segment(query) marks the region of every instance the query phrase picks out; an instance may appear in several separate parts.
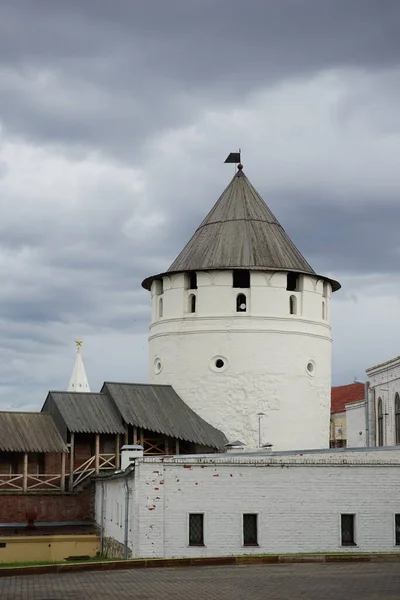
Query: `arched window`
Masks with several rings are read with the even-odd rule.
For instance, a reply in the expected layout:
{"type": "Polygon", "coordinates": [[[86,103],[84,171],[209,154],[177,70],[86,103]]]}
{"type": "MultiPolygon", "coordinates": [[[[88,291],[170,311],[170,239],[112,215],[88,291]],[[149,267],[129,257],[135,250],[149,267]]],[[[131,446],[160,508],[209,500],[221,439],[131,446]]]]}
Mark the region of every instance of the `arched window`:
{"type": "Polygon", "coordinates": [[[247,310],[247,302],[246,295],[244,294],[238,294],[237,298],[236,299],[236,311],[239,312],[246,312],[247,310]]]}
{"type": "Polygon", "coordinates": [[[322,319],[325,320],[326,318],[326,307],[324,299],[322,302],[322,319]]]}
{"type": "Polygon", "coordinates": [[[324,282],[323,285],[323,297],[326,298],[328,297],[328,282],[324,282]]]}
{"type": "Polygon", "coordinates": [[[159,317],[163,317],[163,300],[161,297],[159,300],[158,311],[158,315],[159,317]]]}
{"type": "Polygon", "coordinates": [[[379,446],[383,446],[383,409],[382,400],[380,397],[378,400],[377,418],[378,424],[377,430],[378,436],[377,445],[379,446]]]}
{"type": "Polygon", "coordinates": [[[297,314],[297,300],[296,296],[292,295],[289,299],[289,308],[290,314],[294,315],[297,314]]]}
{"type": "Polygon", "coordinates": [[[395,442],[396,444],[400,444],[400,397],[398,393],[396,393],[395,396],[395,442]]]}
{"type": "Polygon", "coordinates": [[[190,294],[188,299],[189,303],[189,312],[191,313],[195,313],[196,311],[196,295],[194,294],[190,294]]]}

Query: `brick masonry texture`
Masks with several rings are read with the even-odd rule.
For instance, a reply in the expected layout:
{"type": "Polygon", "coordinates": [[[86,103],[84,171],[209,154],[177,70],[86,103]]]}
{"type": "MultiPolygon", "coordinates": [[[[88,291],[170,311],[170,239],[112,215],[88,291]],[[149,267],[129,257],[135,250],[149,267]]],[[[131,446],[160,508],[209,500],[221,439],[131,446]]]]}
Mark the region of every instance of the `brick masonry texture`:
{"type": "MultiPolygon", "coordinates": [[[[400,547],[395,545],[395,514],[400,513],[400,504],[398,496],[399,450],[388,451],[348,452],[340,458],[338,453],[293,458],[281,457],[284,464],[269,462],[269,458],[255,458],[247,464],[245,455],[239,458],[214,458],[157,460],[148,458],[137,463],[134,477],[128,478],[131,489],[129,543],[133,557],[160,558],[222,556],[248,554],[339,552],[395,552],[400,547]],[[190,546],[188,536],[188,513],[204,513],[204,546],[190,546]],[[258,522],[258,546],[245,546],[242,535],[243,513],[256,513],[258,522]],[[355,545],[341,546],[341,514],[353,514],[355,522],[355,545]]],[[[103,526],[105,535],[123,543],[124,536],[123,512],[125,493],[123,479],[104,482],[105,494],[103,526]]],[[[96,521],[101,524],[101,485],[97,483],[96,521]]]]}
{"type": "Polygon", "coordinates": [[[400,571],[398,563],[370,564],[358,563],[354,564],[306,564],[266,565],[159,569],[107,572],[78,572],[66,574],[13,577],[0,579],[0,600],[50,600],[54,599],[83,600],[116,600],[130,600],[134,598],[145,598],[149,600],[159,600],[160,596],[172,597],[176,600],[204,600],[263,600],[270,598],[276,600],[336,600],[341,597],[353,600],[398,599],[400,587],[400,571]]]}
{"type": "Polygon", "coordinates": [[[81,492],[70,495],[52,494],[0,494],[0,523],[26,523],[26,513],[31,512],[37,513],[37,522],[53,522],[92,521],[93,517],[93,500],[90,486],[81,492]]]}

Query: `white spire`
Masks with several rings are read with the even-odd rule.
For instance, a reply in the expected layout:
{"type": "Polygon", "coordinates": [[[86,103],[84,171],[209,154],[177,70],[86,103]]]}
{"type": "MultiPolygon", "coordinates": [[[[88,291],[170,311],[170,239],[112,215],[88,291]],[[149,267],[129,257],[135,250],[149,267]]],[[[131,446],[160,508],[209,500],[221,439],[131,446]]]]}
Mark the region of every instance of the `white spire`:
{"type": "Polygon", "coordinates": [[[87,378],[80,350],[82,345],[82,340],[78,339],[75,342],[77,350],[77,353],[73,369],[69,383],[67,391],[72,392],[90,392],[89,384],[87,378]]]}

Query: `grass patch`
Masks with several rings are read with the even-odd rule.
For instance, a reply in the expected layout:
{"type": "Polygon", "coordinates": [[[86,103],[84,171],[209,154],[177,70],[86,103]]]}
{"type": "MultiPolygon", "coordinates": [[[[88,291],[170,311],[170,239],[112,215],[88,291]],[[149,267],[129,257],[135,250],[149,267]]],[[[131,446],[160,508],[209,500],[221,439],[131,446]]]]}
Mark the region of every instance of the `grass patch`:
{"type": "Polygon", "coordinates": [[[4,562],[0,563],[0,568],[20,567],[29,566],[39,566],[54,565],[80,563],[89,563],[106,562],[123,560],[124,559],[113,558],[109,558],[98,556],[82,560],[78,560],[74,561],[72,560],[48,561],[32,561],[12,562],[6,563],[4,562]]]}

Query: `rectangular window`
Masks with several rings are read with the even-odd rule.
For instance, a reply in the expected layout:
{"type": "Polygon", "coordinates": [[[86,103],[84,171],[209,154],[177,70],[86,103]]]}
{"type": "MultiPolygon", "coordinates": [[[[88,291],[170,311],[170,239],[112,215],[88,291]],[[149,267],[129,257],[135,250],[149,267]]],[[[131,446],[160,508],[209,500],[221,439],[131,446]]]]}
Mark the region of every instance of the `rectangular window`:
{"type": "Polygon", "coordinates": [[[297,273],[289,272],[287,275],[287,284],[286,289],[289,291],[299,291],[300,288],[299,283],[300,278],[298,274],[297,273]]]}
{"type": "Polygon", "coordinates": [[[355,538],[355,514],[341,514],[341,546],[349,546],[356,545],[355,538]]]}
{"type": "Polygon", "coordinates": [[[258,514],[243,514],[243,544],[246,546],[258,546],[258,535],[257,526],[258,514]]]}
{"type": "Polygon", "coordinates": [[[197,513],[189,514],[189,546],[204,546],[204,515],[197,513]]]}
{"type": "Polygon", "coordinates": [[[400,545],[400,514],[396,514],[395,517],[395,543],[396,545],[400,545]]]}
{"type": "Polygon", "coordinates": [[[197,273],[195,272],[190,272],[188,275],[188,289],[189,289],[193,290],[198,289],[197,280],[197,273]]]}
{"type": "Polygon", "coordinates": [[[250,271],[246,270],[233,270],[233,288],[250,288],[250,271]]]}

